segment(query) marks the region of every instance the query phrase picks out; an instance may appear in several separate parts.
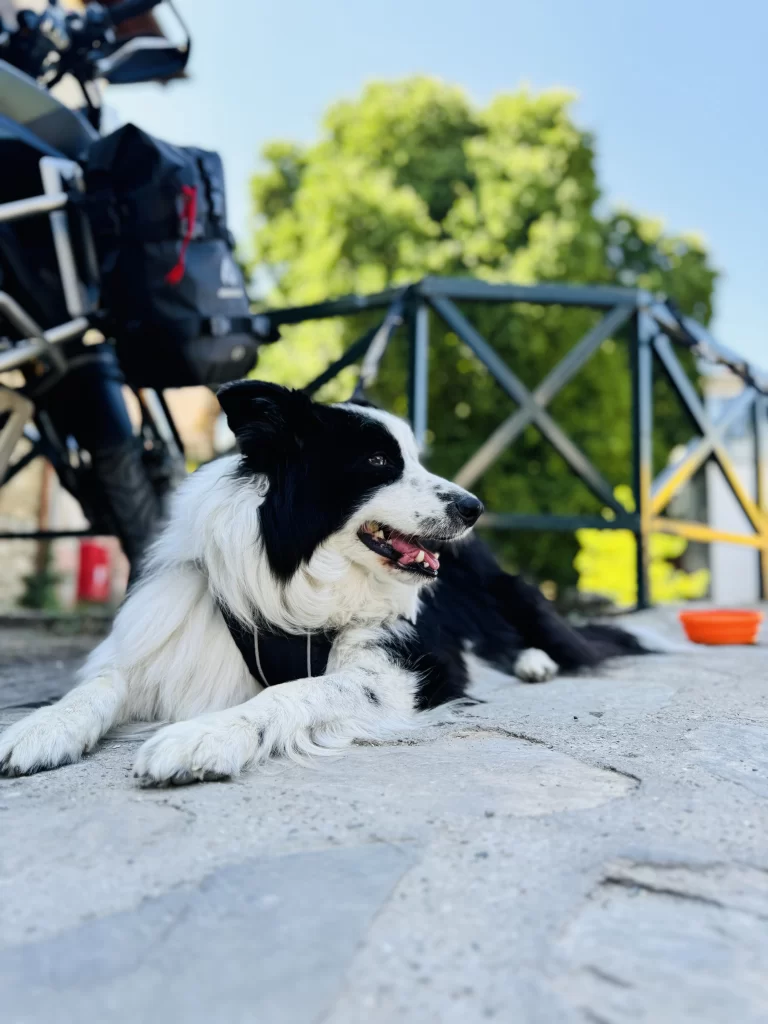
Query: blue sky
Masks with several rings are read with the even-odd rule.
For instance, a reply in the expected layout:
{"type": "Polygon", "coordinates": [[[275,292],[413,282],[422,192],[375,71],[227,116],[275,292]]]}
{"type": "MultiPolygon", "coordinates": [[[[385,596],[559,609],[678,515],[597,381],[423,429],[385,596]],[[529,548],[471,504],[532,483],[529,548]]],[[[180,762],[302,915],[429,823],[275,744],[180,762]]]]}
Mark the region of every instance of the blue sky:
{"type": "Polygon", "coordinates": [[[110,90],[109,102],[122,116],[169,140],[220,150],[227,166],[231,227],[241,239],[248,231],[247,181],[262,143],[276,137],[313,141],[324,109],[337,98],[355,95],[366,81],[426,72],[461,85],[477,103],[525,82],[534,88],[564,86],[578,92],[577,119],[597,135],[600,177],[607,200],[662,219],[671,231],[695,230],[704,237],[722,274],[717,293],[715,333],[726,345],[768,367],[768,5],[762,0],[733,0],[728,5],[708,0],[580,0],[505,0],[409,0],[391,0],[385,7],[348,0],[283,0],[270,4],[257,0],[177,0],[194,36],[190,81],[164,89],[153,85],[110,90]]]}

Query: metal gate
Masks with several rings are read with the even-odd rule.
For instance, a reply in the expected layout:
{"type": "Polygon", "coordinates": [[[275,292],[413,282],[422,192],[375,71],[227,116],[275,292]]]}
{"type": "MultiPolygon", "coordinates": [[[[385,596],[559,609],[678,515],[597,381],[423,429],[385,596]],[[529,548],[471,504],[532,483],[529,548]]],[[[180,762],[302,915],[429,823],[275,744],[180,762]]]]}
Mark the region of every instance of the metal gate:
{"type": "Polygon", "coordinates": [[[649,542],[652,531],[676,534],[695,542],[727,542],[753,547],[760,562],[761,597],[768,598],[768,375],[716,343],[701,325],[680,315],[672,303],[636,289],[560,285],[516,286],[472,280],[428,277],[415,284],[371,295],[347,297],[308,306],[271,310],[264,314],[273,327],[376,310],[387,310],[382,322],[360,338],[304,390],[314,393],[346,367],[361,362],[361,383],[371,381],[392,333],[404,322],[409,334],[408,409],[417,440],[422,446],[428,426],[429,310],[438,316],[483,363],[515,407],[457,473],[455,481],[469,488],[529,424],[534,424],[572,470],[615,516],[610,520],[600,516],[523,514],[494,510],[486,515],[481,524],[494,529],[574,530],[581,527],[631,530],[637,540],[637,591],[639,608],[649,606],[649,542]],[[608,481],[557,423],[546,407],[611,335],[628,325],[632,387],[632,483],[636,510],[630,513],[618,502],[608,481]],[[528,388],[459,309],[456,302],[578,307],[603,311],[602,319],[587,332],[533,390],[528,388]],[[674,520],[662,514],[672,499],[708,460],[715,460],[750,524],[750,533],[727,533],[698,522],[674,520]],[[657,360],[698,435],[689,442],[683,458],[652,478],[653,362],[657,360]],[[680,349],[687,349],[705,361],[726,366],[744,381],[744,389],[719,420],[713,422],[677,356],[680,349]],[[748,414],[754,445],[756,497],[753,501],[737,474],[723,441],[728,426],[748,414]]]}

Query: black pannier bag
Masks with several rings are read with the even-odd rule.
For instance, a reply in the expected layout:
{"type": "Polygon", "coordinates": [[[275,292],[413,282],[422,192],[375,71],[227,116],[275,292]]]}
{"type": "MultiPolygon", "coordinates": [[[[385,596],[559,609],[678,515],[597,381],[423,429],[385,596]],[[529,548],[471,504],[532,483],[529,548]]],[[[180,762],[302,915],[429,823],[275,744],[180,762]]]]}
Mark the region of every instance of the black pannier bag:
{"type": "Polygon", "coordinates": [[[159,388],[219,384],[244,376],[256,363],[258,348],[241,270],[233,257],[233,239],[227,227],[223,166],[217,153],[165,143],[129,124],[91,146],[85,171],[87,207],[97,247],[102,276],[102,301],[109,317],[105,328],[115,338],[120,362],[129,382],[134,386],[159,388]]]}

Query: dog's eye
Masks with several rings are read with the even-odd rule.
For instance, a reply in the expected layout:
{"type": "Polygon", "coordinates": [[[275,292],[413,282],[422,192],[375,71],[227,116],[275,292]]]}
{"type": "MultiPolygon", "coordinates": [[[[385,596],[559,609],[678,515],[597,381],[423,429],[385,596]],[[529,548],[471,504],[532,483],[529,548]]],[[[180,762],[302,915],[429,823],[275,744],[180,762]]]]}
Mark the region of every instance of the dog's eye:
{"type": "Polygon", "coordinates": [[[368,458],[369,464],[377,468],[382,468],[389,465],[389,459],[382,453],[376,453],[368,458]]]}

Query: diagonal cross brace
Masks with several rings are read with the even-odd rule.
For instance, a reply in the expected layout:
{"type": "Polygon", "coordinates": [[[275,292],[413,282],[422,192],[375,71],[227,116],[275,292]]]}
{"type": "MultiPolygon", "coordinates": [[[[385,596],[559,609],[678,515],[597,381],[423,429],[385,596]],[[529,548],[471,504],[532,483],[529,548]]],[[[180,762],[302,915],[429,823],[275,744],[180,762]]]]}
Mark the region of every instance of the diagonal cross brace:
{"type": "Polygon", "coordinates": [[[683,457],[663,470],[656,479],[652,488],[651,513],[656,516],[665,509],[669,502],[694,475],[712,454],[712,434],[723,436],[729,427],[747,413],[755,401],[755,392],[746,390],[732,402],[722,416],[711,424],[711,431],[707,436],[695,438],[687,444],[683,457]]]}
{"type": "Polygon", "coordinates": [[[766,529],[765,518],[746,491],[723,444],[723,437],[728,426],[750,410],[756,398],[756,390],[748,388],[736,399],[722,417],[713,424],[694,387],[674,353],[670,340],[664,335],[657,335],[653,343],[655,351],[670,381],[702,437],[690,445],[684,459],[660,475],[653,487],[651,514],[658,516],[671,499],[709,457],[714,457],[741,507],[756,532],[761,533],[766,529]]]}
{"type": "MultiPolygon", "coordinates": [[[[632,315],[633,307],[621,306],[615,308],[588,332],[565,356],[533,392],[532,398],[541,408],[545,408],[555,396],[576,374],[606,338],[622,326],[632,315]]],[[[462,467],[454,479],[460,486],[469,487],[484,473],[501,453],[507,447],[518,437],[531,421],[529,410],[521,408],[513,413],[494,431],[477,451],[462,467]]]]}
{"type": "Polygon", "coordinates": [[[0,485],[4,484],[16,473],[15,467],[11,466],[11,459],[17,443],[22,437],[26,423],[31,419],[34,413],[34,404],[27,398],[16,390],[0,386],[0,415],[4,417],[4,422],[0,421],[0,485]]]}
{"type": "Polygon", "coordinates": [[[589,353],[614,329],[634,312],[634,306],[618,307],[578,344],[579,353],[574,349],[538,388],[535,394],[531,393],[496,352],[450,300],[433,295],[428,300],[436,312],[453,331],[465,342],[519,407],[513,418],[520,417],[520,428],[515,422],[515,436],[530,423],[534,423],[545,437],[600,500],[620,516],[626,516],[626,511],[614,496],[611,487],[578,447],[568,437],[543,407],[578,369],[587,357],[583,353],[589,348],[589,353]],[[591,336],[603,326],[610,317],[612,327],[596,341],[591,336]]]}

